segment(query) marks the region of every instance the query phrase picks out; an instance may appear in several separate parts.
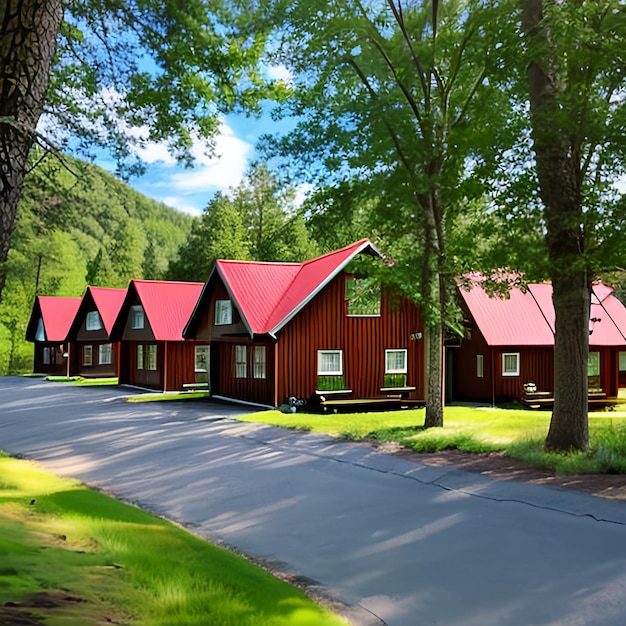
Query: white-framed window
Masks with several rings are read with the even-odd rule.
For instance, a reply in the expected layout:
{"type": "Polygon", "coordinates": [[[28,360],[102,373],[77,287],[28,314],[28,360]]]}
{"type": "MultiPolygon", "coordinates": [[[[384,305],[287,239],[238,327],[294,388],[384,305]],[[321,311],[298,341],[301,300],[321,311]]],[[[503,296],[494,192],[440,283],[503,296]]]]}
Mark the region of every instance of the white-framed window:
{"type": "Polygon", "coordinates": [[[342,350],[318,350],[318,375],[343,375],[343,354],[342,350]]]}
{"type": "Polygon", "coordinates": [[[209,345],[195,345],[194,351],[195,353],[195,372],[207,372],[208,370],[209,353],[210,347],[209,345]]]}
{"type": "Polygon", "coordinates": [[[111,342],[106,344],[101,344],[99,347],[99,365],[107,365],[112,363],[112,346],[111,342]]]}
{"type": "Polygon", "coordinates": [[[157,347],[154,343],[146,346],[146,370],[157,371],[157,347]]]}
{"type": "Polygon", "coordinates": [[[235,345],[235,378],[247,378],[247,345],[235,345]]]}
{"type": "Polygon", "coordinates": [[[407,349],[385,349],[385,374],[398,374],[407,373],[407,349]]]}
{"type": "Polygon", "coordinates": [[[83,365],[86,366],[92,366],[93,362],[93,353],[92,346],[90,345],[84,345],[83,348],[83,365]]]}
{"type": "Polygon", "coordinates": [[[502,358],[502,376],[520,376],[520,353],[503,353],[502,358]]]}
{"type": "Polygon", "coordinates": [[[480,354],[476,356],[476,377],[479,378],[483,378],[484,376],[484,355],[480,354]]]}
{"type": "Polygon", "coordinates": [[[136,368],[138,370],[143,370],[144,368],[144,346],[140,344],[137,347],[136,357],[137,361],[136,368]]]}
{"type": "Polygon", "coordinates": [[[89,311],[86,316],[86,326],[85,324],[86,331],[96,331],[102,329],[102,321],[98,312],[99,311],[89,311]]]}
{"type": "Polygon", "coordinates": [[[256,379],[266,379],[266,346],[254,346],[253,353],[253,377],[256,379]]]}
{"type": "Polygon", "coordinates": [[[45,330],[44,326],[43,319],[40,317],[37,324],[37,327],[35,336],[35,340],[41,342],[45,341],[45,330]]]}
{"type": "Polygon", "coordinates": [[[143,307],[139,305],[132,306],[130,311],[131,321],[131,329],[143,329],[145,324],[145,317],[143,307]]]}
{"type": "Polygon", "coordinates": [[[232,305],[231,300],[227,299],[228,300],[216,300],[215,321],[215,325],[227,325],[232,324],[232,305]]]}
{"type": "Polygon", "coordinates": [[[46,365],[50,365],[51,363],[51,351],[49,347],[44,347],[43,350],[43,364],[46,365]]]}

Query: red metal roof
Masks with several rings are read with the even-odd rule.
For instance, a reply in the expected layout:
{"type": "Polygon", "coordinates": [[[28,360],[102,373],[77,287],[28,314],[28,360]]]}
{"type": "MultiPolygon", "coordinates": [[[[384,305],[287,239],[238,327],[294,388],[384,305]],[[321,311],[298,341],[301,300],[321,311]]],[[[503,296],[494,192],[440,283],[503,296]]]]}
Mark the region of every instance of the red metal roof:
{"type": "Polygon", "coordinates": [[[107,288],[88,286],[83,298],[90,294],[102,320],[105,330],[109,335],[123,303],[128,289],[121,289],[107,288]]]}
{"type": "Polygon", "coordinates": [[[203,287],[202,283],[132,280],[127,291],[136,293],[157,341],[183,341],[182,332],[194,309],[203,287]]]}
{"type": "Polygon", "coordinates": [[[358,254],[366,250],[379,254],[369,239],[363,239],[341,249],[302,263],[277,263],[217,260],[216,268],[240,313],[251,334],[274,334],[300,310],[358,254]]]}
{"type": "MultiPolygon", "coordinates": [[[[552,286],[548,284],[529,284],[526,293],[517,287],[511,287],[508,298],[489,296],[480,284],[483,279],[474,277],[470,291],[460,288],[459,292],[489,346],[554,346],[555,315],[552,299],[552,286]]],[[[590,319],[590,333],[589,342],[590,346],[626,346],[626,309],[619,300],[612,295],[612,289],[599,283],[593,286],[590,319]]]]}
{"type": "Polygon", "coordinates": [[[65,341],[66,337],[80,305],[82,298],[76,297],[37,296],[36,301],[38,304],[45,331],[46,341],[61,343],[65,341]]]}
{"type": "Polygon", "coordinates": [[[511,288],[508,298],[502,297],[490,297],[479,282],[474,282],[472,287],[469,291],[462,288],[459,291],[488,345],[493,346],[550,346],[554,344],[554,335],[540,308],[534,298],[528,293],[523,293],[518,287],[511,288]]]}

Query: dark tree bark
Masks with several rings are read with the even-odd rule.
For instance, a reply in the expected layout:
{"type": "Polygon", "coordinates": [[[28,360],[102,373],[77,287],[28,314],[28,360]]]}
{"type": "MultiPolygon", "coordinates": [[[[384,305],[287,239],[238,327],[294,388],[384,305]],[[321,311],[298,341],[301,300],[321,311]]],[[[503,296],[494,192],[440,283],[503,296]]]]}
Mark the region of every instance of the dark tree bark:
{"type": "MultiPolygon", "coordinates": [[[[425,319],[425,327],[427,342],[427,375],[426,404],[424,428],[443,427],[444,423],[443,401],[444,379],[443,357],[444,343],[443,322],[446,312],[446,289],[444,272],[446,248],[445,231],[445,219],[437,190],[433,189],[428,193],[420,196],[418,201],[424,217],[424,240],[425,244],[422,281],[431,309],[437,312],[432,319],[425,319]]],[[[438,165],[430,163],[429,170],[431,174],[438,165]]]]}
{"type": "Polygon", "coordinates": [[[43,109],[56,47],[56,39],[63,19],[63,8],[60,0],[0,0],[0,301],[6,280],[6,264],[11,236],[14,229],[18,206],[22,194],[24,178],[27,171],[29,152],[36,138],[35,130],[43,109]]]}
{"type": "Polygon", "coordinates": [[[550,261],[556,324],[554,363],[554,408],[546,444],[547,448],[565,451],[573,449],[584,450],[588,445],[588,427],[587,372],[591,279],[584,253],[584,243],[580,148],[575,132],[562,124],[564,117],[560,99],[560,79],[552,51],[549,29],[543,20],[544,4],[552,0],[522,0],[524,26],[528,45],[532,59],[528,67],[528,81],[530,97],[532,130],[537,172],[547,231],[546,242],[550,261]]]}

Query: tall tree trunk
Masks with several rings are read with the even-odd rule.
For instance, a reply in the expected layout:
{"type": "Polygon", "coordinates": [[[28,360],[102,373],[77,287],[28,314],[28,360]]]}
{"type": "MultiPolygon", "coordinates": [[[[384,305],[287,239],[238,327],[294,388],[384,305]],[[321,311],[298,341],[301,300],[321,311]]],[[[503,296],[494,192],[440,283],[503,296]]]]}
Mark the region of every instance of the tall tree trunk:
{"type": "Polygon", "coordinates": [[[427,344],[426,354],[427,362],[427,377],[425,427],[442,427],[444,422],[443,407],[443,345],[444,341],[443,322],[445,311],[445,281],[442,274],[445,257],[441,233],[444,233],[438,194],[434,189],[431,192],[420,197],[419,201],[424,218],[424,255],[422,280],[424,296],[427,300],[427,311],[425,325],[427,344]]]}
{"type": "Polygon", "coordinates": [[[522,0],[524,26],[528,45],[533,57],[528,68],[528,76],[532,129],[537,171],[546,224],[546,242],[550,261],[556,324],[554,359],[554,408],[546,444],[547,448],[565,451],[572,449],[584,450],[588,445],[587,367],[589,332],[590,292],[590,277],[584,253],[584,240],[579,147],[573,131],[561,122],[564,116],[559,97],[561,83],[551,44],[549,28],[543,20],[544,0],[522,0]]]}
{"type": "Polygon", "coordinates": [[[27,171],[29,151],[35,140],[35,129],[42,113],[56,47],[56,38],[62,22],[63,12],[61,0],[1,0],[0,5],[0,301],[6,280],[6,266],[11,236],[14,229],[18,206],[22,194],[24,177],[27,171]]]}

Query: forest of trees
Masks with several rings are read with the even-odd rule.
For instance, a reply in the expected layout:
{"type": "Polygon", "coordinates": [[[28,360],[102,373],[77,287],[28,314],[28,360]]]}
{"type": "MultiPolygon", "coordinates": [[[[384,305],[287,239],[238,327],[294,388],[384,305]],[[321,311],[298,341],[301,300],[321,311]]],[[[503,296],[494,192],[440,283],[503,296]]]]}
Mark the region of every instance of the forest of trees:
{"type": "MultiPolygon", "coordinates": [[[[428,342],[426,426],[443,426],[443,339],[455,318],[453,294],[456,276],[466,271],[503,269],[535,279],[551,279],[556,314],[554,408],[547,446],[556,450],[587,448],[587,371],[590,283],[604,273],[625,268],[626,201],[618,183],[626,174],[626,8],[622,0],[388,0],[368,4],[358,0],[261,0],[256,3],[177,1],[117,0],[63,4],[60,0],[9,0],[0,28],[0,178],[0,299],[5,280],[20,281],[19,248],[39,229],[63,239],[69,230],[56,228],[66,218],[35,169],[30,179],[40,197],[10,240],[32,145],[48,146],[59,136],[61,146],[89,153],[95,147],[108,149],[126,175],[140,167],[134,147],[146,140],[163,142],[181,160],[188,163],[194,139],[204,140],[209,151],[223,113],[236,110],[254,114],[272,102],[274,120],[288,119],[284,133],[263,139],[260,149],[275,171],[315,190],[308,204],[297,212],[269,171],[253,170],[241,188],[213,200],[167,268],[155,233],[130,209],[128,220],[112,220],[98,250],[83,254],[87,279],[117,284],[132,275],[201,276],[216,255],[277,259],[341,241],[347,234],[370,234],[394,260],[392,281],[425,308],[428,342]],[[42,136],[37,125],[43,112],[59,131],[54,137],[42,136]],[[199,241],[206,242],[202,259],[193,254],[199,241]],[[269,68],[281,69],[276,80],[269,68]],[[14,255],[5,263],[10,245],[14,255]]],[[[88,243],[78,234],[54,249],[73,249],[76,259],[88,243]]],[[[41,284],[45,254],[35,260],[35,285],[41,284]]],[[[87,233],[99,238],[94,223],[87,233]]]]}
{"type": "Polygon", "coordinates": [[[194,218],[143,196],[98,167],[66,156],[62,162],[50,155],[35,168],[27,178],[7,264],[7,281],[0,307],[0,374],[26,372],[32,369],[32,345],[23,340],[35,295],[81,296],[86,286],[125,287],[132,278],[161,279],[190,231],[194,218]]]}

